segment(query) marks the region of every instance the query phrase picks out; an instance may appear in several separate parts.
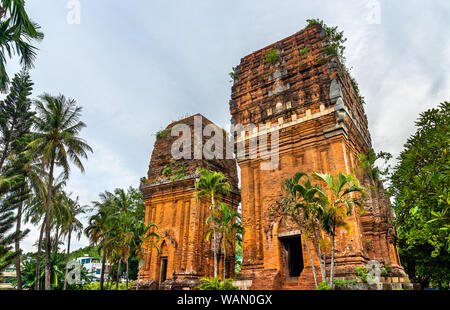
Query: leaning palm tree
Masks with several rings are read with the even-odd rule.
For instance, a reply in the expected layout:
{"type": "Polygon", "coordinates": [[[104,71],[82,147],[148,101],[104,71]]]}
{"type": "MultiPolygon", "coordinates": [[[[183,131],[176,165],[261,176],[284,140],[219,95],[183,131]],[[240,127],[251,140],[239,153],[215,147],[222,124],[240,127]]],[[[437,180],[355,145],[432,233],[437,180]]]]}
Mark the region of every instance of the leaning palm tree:
{"type": "MultiPolygon", "coordinates": [[[[210,215],[215,215],[217,211],[217,201],[224,195],[228,194],[231,190],[231,185],[228,181],[227,177],[223,173],[214,171],[210,171],[205,169],[199,168],[198,172],[201,176],[196,180],[195,189],[196,191],[195,196],[198,200],[202,197],[206,197],[210,198],[210,215]]],[[[214,222],[212,226],[213,236],[213,244],[214,266],[214,277],[217,277],[218,272],[217,255],[217,245],[216,226],[214,222]]]]}
{"type": "MultiPolygon", "coordinates": [[[[220,203],[220,207],[217,213],[208,217],[207,222],[208,227],[212,223],[214,223],[216,228],[216,233],[221,235],[223,255],[224,255],[223,264],[223,279],[225,282],[226,276],[226,267],[227,249],[229,245],[233,245],[235,240],[242,234],[243,230],[241,223],[241,214],[229,207],[224,203],[220,203]]],[[[206,240],[209,241],[210,237],[214,230],[209,229],[206,234],[206,240]]]]}
{"type": "Polygon", "coordinates": [[[9,79],[6,69],[6,57],[10,58],[15,54],[19,56],[21,64],[25,69],[29,69],[33,67],[33,63],[36,57],[37,48],[33,46],[30,42],[35,41],[41,41],[44,37],[43,33],[39,31],[40,27],[37,23],[32,22],[29,18],[25,10],[25,1],[21,0],[1,0],[0,3],[0,92],[6,91],[8,87],[9,79]]]}
{"type": "Polygon", "coordinates": [[[67,287],[67,281],[68,267],[70,255],[70,249],[72,233],[76,233],[77,240],[79,240],[83,231],[83,225],[78,217],[85,212],[86,207],[80,205],[79,200],[79,196],[74,200],[66,196],[66,201],[68,212],[68,216],[69,215],[67,220],[64,224],[64,234],[67,235],[67,243],[66,264],[64,286],[65,291],[67,287]]]}
{"type": "Polygon", "coordinates": [[[335,238],[338,227],[343,227],[348,231],[349,227],[345,219],[352,214],[355,205],[359,207],[361,213],[364,212],[363,203],[365,196],[365,189],[360,184],[356,177],[350,174],[345,175],[340,172],[336,181],[331,174],[326,174],[314,173],[313,176],[317,179],[326,183],[327,186],[330,193],[322,217],[322,225],[325,231],[331,235],[332,239],[331,265],[330,270],[330,285],[333,286],[334,274],[335,248],[335,238]]]}
{"type": "Polygon", "coordinates": [[[87,158],[87,152],[92,152],[91,148],[84,140],[79,137],[80,132],[86,125],[80,119],[82,108],[77,106],[75,99],[67,99],[63,94],[56,97],[44,93],[35,103],[37,115],[35,118],[35,140],[30,143],[32,153],[37,157],[41,158],[43,170],[48,170],[47,196],[45,216],[44,220],[46,229],[46,254],[45,277],[45,290],[51,290],[50,275],[50,214],[54,183],[54,174],[55,168],[60,167],[67,179],[70,171],[69,161],[73,162],[83,173],[84,167],[81,161],[82,158],[87,158]]]}

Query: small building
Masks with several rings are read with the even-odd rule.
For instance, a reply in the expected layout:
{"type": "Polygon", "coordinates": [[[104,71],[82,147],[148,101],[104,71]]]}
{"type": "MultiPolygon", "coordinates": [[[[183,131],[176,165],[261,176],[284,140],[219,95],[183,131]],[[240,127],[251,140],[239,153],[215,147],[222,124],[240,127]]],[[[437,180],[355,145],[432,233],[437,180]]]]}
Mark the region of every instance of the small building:
{"type": "MultiPolygon", "coordinates": [[[[86,256],[76,258],[76,261],[82,265],[87,271],[88,272],[88,276],[92,277],[95,281],[100,281],[102,265],[101,260],[100,258],[90,257],[86,255],[86,256]]],[[[109,267],[110,267],[108,263],[106,263],[105,266],[106,268],[105,273],[105,277],[106,277],[109,271],[109,267]]]]}

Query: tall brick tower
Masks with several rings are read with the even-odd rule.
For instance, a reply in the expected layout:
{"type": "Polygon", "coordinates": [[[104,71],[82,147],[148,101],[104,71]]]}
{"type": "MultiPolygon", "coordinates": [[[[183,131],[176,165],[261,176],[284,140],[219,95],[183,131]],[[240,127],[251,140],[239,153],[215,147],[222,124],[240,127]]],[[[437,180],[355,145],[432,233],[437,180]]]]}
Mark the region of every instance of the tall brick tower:
{"type": "MultiPolygon", "coordinates": [[[[146,281],[153,281],[161,289],[191,289],[196,287],[201,277],[213,277],[213,259],[212,242],[205,241],[205,235],[208,228],[206,224],[210,202],[206,199],[196,200],[194,196],[195,181],[198,176],[196,172],[197,167],[224,173],[232,184],[233,190],[228,196],[223,197],[223,201],[236,210],[240,201],[236,162],[232,159],[217,160],[185,159],[174,160],[171,151],[172,145],[179,138],[171,136],[171,129],[177,124],[185,124],[191,128],[192,140],[194,142],[194,118],[200,118],[202,123],[202,132],[206,125],[213,123],[198,114],[171,124],[157,135],[149,167],[147,179],[142,181],[141,186],[146,206],[145,223],[152,222],[158,224],[158,231],[161,237],[158,243],[161,250],[159,255],[155,247],[145,246],[144,265],[141,270],[141,280],[146,281]]],[[[226,259],[227,273],[228,277],[232,276],[234,269],[234,251],[230,249],[226,259]]],[[[219,252],[219,274],[222,275],[224,262],[223,254],[219,252]]],[[[194,158],[194,147],[191,147],[191,158],[194,158]]]]}
{"type": "MultiPolygon", "coordinates": [[[[236,70],[230,105],[233,124],[263,124],[266,129],[277,127],[279,131],[279,164],[274,171],[261,170],[262,159],[238,158],[241,171],[242,212],[244,229],[243,246],[243,268],[239,277],[246,287],[254,289],[314,289],[312,270],[305,246],[305,239],[296,227],[281,220],[274,220],[269,217],[269,209],[281,199],[281,182],[300,171],[330,173],[336,175],[340,172],[353,174],[358,166],[358,154],[367,154],[371,148],[371,142],[366,115],[348,76],[336,57],[328,57],[324,50],[328,43],[326,33],[320,25],[315,25],[244,57],[236,70]],[[279,57],[272,63],[264,60],[273,49],[278,52],[279,57]]],[[[378,193],[371,192],[365,206],[365,212],[362,216],[356,212],[348,219],[351,229],[349,235],[343,230],[337,232],[335,276],[339,278],[354,274],[355,266],[364,265],[372,259],[391,266],[393,281],[406,281],[405,274],[400,264],[396,246],[396,235],[392,223],[392,212],[388,200],[378,193]]],[[[371,185],[367,177],[360,173],[356,175],[367,188],[371,185]]],[[[313,253],[319,281],[321,281],[318,257],[313,253]]]]}

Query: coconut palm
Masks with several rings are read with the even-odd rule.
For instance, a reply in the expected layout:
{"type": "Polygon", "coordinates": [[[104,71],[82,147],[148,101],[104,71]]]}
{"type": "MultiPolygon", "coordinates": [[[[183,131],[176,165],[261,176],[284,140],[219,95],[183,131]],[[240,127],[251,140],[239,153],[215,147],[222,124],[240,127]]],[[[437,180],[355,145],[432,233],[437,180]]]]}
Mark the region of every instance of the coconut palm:
{"type": "MultiPolygon", "coordinates": [[[[224,195],[228,194],[231,190],[231,185],[228,181],[227,177],[221,172],[211,171],[200,168],[199,167],[198,172],[201,176],[196,180],[195,189],[196,191],[195,196],[198,200],[202,197],[210,198],[210,216],[216,214],[217,210],[217,203],[220,198],[224,195]]],[[[214,277],[217,277],[218,270],[217,257],[217,245],[216,226],[214,221],[212,227],[213,235],[213,243],[214,265],[214,277]]]]}
{"type": "Polygon", "coordinates": [[[352,215],[355,204],[359,208],[361,213],[364,211],[363,204],[365,197],[365,190],[359,183],[356,177],[350,174],[346,175],[340,172],[336,180],[335,180],[331,174],[314,173],[313,176],[317,179],[326,183],[329,193],[321,220],[323,229],[332,236],[332,241],[331,263],[330,272],[330,283],[333,287],[334,273],[335,249],[335,237],[338,228],[343,227],[348,231],[349,227],[346,221],[348,216],[352,215]]]}
{"type": "Polygon", "coordinates": [[[80,239],[83,231],[83,225],[78,217],[85,213],[86,206],[80,206],[79,200],[79,196],[74,200],[66,196],[66,203],[68,211],[68,216],[67,220],[64,224],[64,233],[67,237],[67,243],[66,264],[64,286],[64,291],[67,287],[67,281],[68,267],[70,255],[70,249],[72,233],[76,233],[76,236],[78,240],[80,239]]]}
{"type": "Polygon", "coordinates": [[[21,64],[25,69],[29,69],[33,67],[33,63],[36,57],[37,48],[30,43],[33,41],[40,41],[44,37],[43,33],[39,31],[40,27],[37,23],[32,22],[29,18],[25,10],[25,1],[21,0],[1,0],[0,5],[0,91],[4,92],[8,88],[9,78],[6,69],[6,56],[10,58],[14,55],[19,55],[21,64]]]}
{"type": "Polygon", "coordinates": [[[70,170],[69,162],[73,163],[84,173],[84,169],[81,159],[87,157],[87,152],[92,152],[91,148],[83,139],[79,138],[80,131],[86,126],[80,119],[82,108],[77,106],[75,100],[71,99],[67,99],[63,94],[55,97],[48,94],[43,94],[35,103],[37,115],[35,118],[35,140],[30,143],[31,148],[34,155],[42,160],[42,166],[45,170],[48,169],[47,197],[46,201],[45,222],[46,246],[45,289],[49,291],[51,287],[50,282],[50,219],[51,203],[54,190],[54,171],[56,167],[62,168],[64,175],[68,177],[70,170]]]}
{"type": "MultiPolygon", "coordinates": [[[[25,223],[30,223],[36,226],[40,226],[40,232],[37,247],[38,247],[36,263],[36,271],[40,271],[40,263],[41,257],[42,243],[44,239],[45,225],[45,221],[41,220],[44,218],[46,205],[47,193],[47,181],[48,177],[44,176],[41,180],[37,175],[36,177],[36,181],[32,183],[33,195],[31,199],[27,201],[25,208],[25,223]]],[[[62,190],[66,183],[66,179],[61,175],[56,178],[55,179],[53,188],[56,193],[62,190]]],[[[35,290],[40,290],[40,272],[36,272],[35,290]]],[[[51,204],[53,210],[55,207],[53,206],[61,206],[54,203],[54,198],[51,204]]],[[[55,211],[58,213],[61,211],[55,211]]]]}
{"type": "MultiPolygon", "coordinates": [[[[242,234],[243,229],[241,223],[241,214],[229,207],[226,203],[221,202],[217,212],[209,217],[206,222],[208,226],[212,223],[214,223],[216,228],[216,233],[221,235],[223,255],[224,255],[223,266],[223,280],[227,279],[226,278],[226,266],[227,248],[229,245],[233,245],[235,240],[242,234]]],[[[206,240],[209,241],[210,237],[214,230],[211,229],[207,231],[206,240]]]]}
{"type": "Polygon", "coordinates": [[[114,199],[114,195],[106,190],[105,192],[100,194],[100,201],[94,201],[93,204],[97,211],[94,215],[90,217],[88,226],[86,227],[85,232],[86,236],[90,239],[91,243],[94,244],[100,245],[99,249],[103,252],[102,259],[102,265],[100,281],[100,290],[103,290],[104,280],[104,273],[106,264],[106,260],[107,256],[111,254],[113,242],[109,234],[110,230],[109,228],[110,218],[112,211],[114,199]]]}

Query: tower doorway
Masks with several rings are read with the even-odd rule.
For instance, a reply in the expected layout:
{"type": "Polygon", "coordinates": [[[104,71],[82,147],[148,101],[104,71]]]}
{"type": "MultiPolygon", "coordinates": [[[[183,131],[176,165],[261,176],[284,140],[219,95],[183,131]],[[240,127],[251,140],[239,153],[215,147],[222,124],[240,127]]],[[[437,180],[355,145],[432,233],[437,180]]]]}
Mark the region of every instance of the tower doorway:
{"type": "Polygon", "coordinates": [[[168,258],[161,258],[161,262],[160,277],[160,286],[165,280],[166,282],[167,276],[167,272],[168,258]]]}
{"type": "Polygon", "coordinates": [[[283,237],[279,238],[280,241],[283,247],[286,269],[286,273],[287,277],[292,278],[298,278],[303,270],[304,268],[302,248],[302,240],[300,234],[295,236],[283,237]]]}

